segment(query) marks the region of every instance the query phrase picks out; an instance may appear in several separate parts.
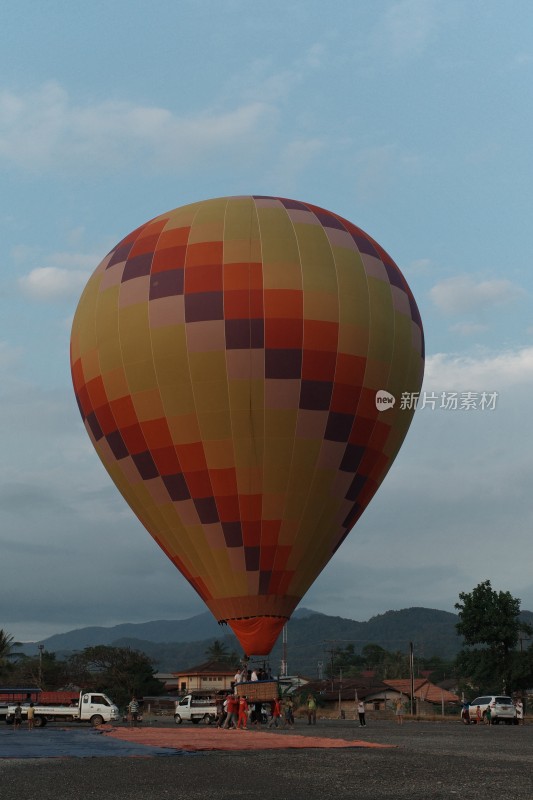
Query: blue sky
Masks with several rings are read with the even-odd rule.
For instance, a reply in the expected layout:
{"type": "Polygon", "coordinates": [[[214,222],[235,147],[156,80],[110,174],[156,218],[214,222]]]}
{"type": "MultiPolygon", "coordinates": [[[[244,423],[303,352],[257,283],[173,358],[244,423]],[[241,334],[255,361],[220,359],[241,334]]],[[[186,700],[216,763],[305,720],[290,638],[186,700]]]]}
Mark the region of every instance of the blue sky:
{"type": "Polygon", "coordinates": [[[107,251],[132,229],[170,208],[209,197],[251,193],[287,196],[321,205],[361,226],[389,252],[405,274],[419,304],[425,328],[428,359],[424,389],[428,392],[497,392],[495,409],[420,409],[397,462],[367,512],[303,602],[316,610],[363,620],[389,609],[421,605],[452,610],[458,594],[485,579],[523,599],[523,607],[533,608],[530,405],[533,394],[532,231],[533,213],[533,8],[529,2],[401,0],[397,2],[213,0],[82,2],[21,0],[0,10],[3,44],[0,54],[0,232],[2,267],[0,274],[0,543],[3,565],[0,586],[0,625],[20,639],[35,639],[83,625],[184,617],[204,610],[200,601],[130,513],[93,452],[78,415],[70,382],[68,347],[71,319],[85,281],[107,251]]]}

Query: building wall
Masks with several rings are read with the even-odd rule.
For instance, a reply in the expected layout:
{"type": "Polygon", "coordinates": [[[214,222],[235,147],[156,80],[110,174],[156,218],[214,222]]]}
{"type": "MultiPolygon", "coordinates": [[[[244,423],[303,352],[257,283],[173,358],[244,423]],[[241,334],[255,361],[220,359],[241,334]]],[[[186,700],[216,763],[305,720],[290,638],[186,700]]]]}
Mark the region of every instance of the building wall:
{"type": "Polygon", "coordinates": [[[190,675],[178,674],[178,689],[180,694],[187,693],[193,691],[227,691],[231,690],[231,685],[233,678],[233,674],[225,676],[203,675],[190,675]]]}

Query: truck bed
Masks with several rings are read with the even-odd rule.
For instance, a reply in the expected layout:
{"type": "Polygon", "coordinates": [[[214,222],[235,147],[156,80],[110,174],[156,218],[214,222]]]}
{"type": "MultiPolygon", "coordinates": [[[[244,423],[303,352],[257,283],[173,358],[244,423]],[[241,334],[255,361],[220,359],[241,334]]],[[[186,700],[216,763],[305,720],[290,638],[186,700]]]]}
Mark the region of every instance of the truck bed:
{"type": "MultiPolygon", "coordinates": [[[[34,705],[34,712],[36,716],[70,716],[75,717],[79,716],[79,707],[77,706],[34,705]]],[[[15,707],[14,705],[8,707],[8,713],[11,717],[14,715],[15,707]]],[[[22,713],[23,717],[27,717],[28,706],[22,706],[22,713]]]]}

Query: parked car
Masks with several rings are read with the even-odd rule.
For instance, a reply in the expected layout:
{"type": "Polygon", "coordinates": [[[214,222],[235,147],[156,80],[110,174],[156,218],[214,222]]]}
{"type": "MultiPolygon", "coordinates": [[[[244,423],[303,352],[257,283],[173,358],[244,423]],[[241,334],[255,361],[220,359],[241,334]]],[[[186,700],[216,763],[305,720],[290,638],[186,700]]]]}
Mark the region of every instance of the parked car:
{"type": "Polygon", "coordinates": [[[507,724],[518,724],[516,709],[510,696],[504,696],[487,695],[475,698],[470,704],[469,709],[469,719],[467,719],[464,710],[461,715],[464,723],[477,723],[477,708],[479,707],[482,722],[486,722],[487,714],[487,709],[490,705],[492,724],[497,724],[501,721],[507,724]]]}

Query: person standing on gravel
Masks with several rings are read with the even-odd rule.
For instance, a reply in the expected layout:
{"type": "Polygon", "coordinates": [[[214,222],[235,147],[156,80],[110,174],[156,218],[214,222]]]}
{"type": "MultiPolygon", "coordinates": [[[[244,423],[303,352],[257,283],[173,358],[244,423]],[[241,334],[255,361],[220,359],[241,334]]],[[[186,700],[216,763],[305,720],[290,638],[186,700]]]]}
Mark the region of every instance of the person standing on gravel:
{"type": "Polygon", "coordinates": [[[134,695],[128,705],[128,715],[129,719],[130,727],[137,727],[139,712],[139,703],[134,695]]]}
{"type": "Polygon", "coordinates": [[[275,699],[272,704],[272,716],[270,721],[268,725],[269,728],[273,726],[277,728],[280,723],[281,725],[281,705],[279,699],[275,699]]]}
{"type": "Polygon", "coordinates": [[[309,694],[307,700],[307,708],[308,724],[311,725],[311,724],[316,725],[316,716],[317,704],[315,699],[313,695],[309,694]]]}
{"type": "Polygon", "coordinates": [[[402,725],[403,723],[404,708],[403,701],[403,696],[401,695],[396,701],[396,718],[397,724],[402,725]]]}
{"type": "Polygon", "coordinates": [[[241,729],[247,730],[248,714],[248,705],[246,696],[241,696],[239,700],[237,729],[243,728],[241,729]]]}
{"type": "Polygon", "coordinates": [[[227,713],[225,721],[222,727],[224,729],[229,729],[231,728],[236,729],[237,725],[239,704],[239,698],[235,695],[230,694],[227,698],[227,713]]]}
{"type": "Polygon", "coordinates": [[[16,732],[21,727],[22,721],[22,708],[19,701],[16,706],[14,710],[13,725],[13,731],[16,732]]]}
{"type": "Polygon", "coordinates": [[[32,731],[34,728],[35,711],[33,702],[31,702],[27,710],[27,716],[28,730],[32,731]]]}
{"type": "Polygon", "coordinates": [[[357,709],[358,711],[359,723],[361,727],[366,727],[365,710],[365,706],[364,701],[360,700],[359,699],[357,709]]]}

